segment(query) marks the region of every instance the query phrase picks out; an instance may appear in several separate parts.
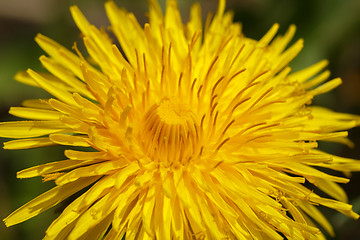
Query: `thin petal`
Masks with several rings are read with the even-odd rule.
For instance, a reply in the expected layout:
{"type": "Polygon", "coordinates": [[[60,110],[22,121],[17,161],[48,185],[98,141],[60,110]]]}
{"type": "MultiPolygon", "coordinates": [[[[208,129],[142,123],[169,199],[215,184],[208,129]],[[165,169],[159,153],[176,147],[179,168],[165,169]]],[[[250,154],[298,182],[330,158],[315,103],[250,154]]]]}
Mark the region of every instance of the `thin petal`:
{"type": "MultiPolygon", "coordinates": [[[[71,232],[68,237],[69,240],[74,239],[78,239],[86,234],[94,228],[98,228],[103,225],[101,224],[105,219],[105,225],[109,224],[111,219],[107,219],[115,207],[117,203],[120,199],[118,198],[118,194],[115,194],[114,191],[109,193],[100,199],[92,206],[88,210],[82,214],[75,224],[74,228],[71,232]]],[[[99,232],[93,232],[95,234],[99,234],[99,232]]],[[[89,236],[94,240],[93,236],[89,236]]]]}
{"type": "Polygon", "coordinates": [[[89,141],[87,136],[77,136],[62,134],[51,134],[49,137],[52,142],[62,145],[75,146],[86,147],[90,147],[89,141]]]}
{"type": "Polygon", "coordinates": [[[33,167],[25,169],[17,173],[17,177],[20,178],[29,178],[43,175],[61,171],[77,168],[82,166],[96,163],[102,160],[89,160],[85,161],[69,160],[62,160],[64,161],[53,162],[33,167]]]}
{"type": "Polygon", "coordinates": [[[59,120],[61,115],[61,113],[54,111],[43,109],[34,108],[16,107],[11,107],[9,111],[9,113],[15,116],[27,119],[40,120],[59,120]]]}
{"type": "Polygon", "coordinates": [[[4,149],[14,150],[17,149],[26,149],[42,147],[56,145],[56,143],[52,142],[48,137],[44,137],[42,138],[34,138],[24,139],[14,140],[6,142],[4,142],[4,149]]]}
{"type": "Polygon", "coordinates": [[[93,164],[89,166],[81,167],[75,169],[67,173],[56,179],[56,181],[55,181],[57,185],[62,185],[66,184],[70,182],[75,182],[79,179],[84,177],[93,176],[106,175],[114,170],[120,169],[125,167],[128,163],[126,161],[122,160],[119,160],[115,161],[109,161],[102,163],[93,164]]]}
{"type": "Polygon", "coordinates": [[[55,187],[39,196],[31,201],[27,203],[15,211],[6,218],[4,220],[6,226],[11,226],[24,221],[37,215],[46,210],[59,203],[68,197],[80,190],[92,183],[98,179],[98,177],[90,177],[88,178],[83,178],[77,182],[55,187]]]}
{"type": "Polygon", "coordinates": [[[72,105],[76,105],[76,103],[73,98],[71,94],[67,91],[57,87],[50,82],[46,80],[46,79],[36,72],[30,69],[27,72],[40,86],[54,96],[63,101],[67,103],[72,105]]]}
{"type": "Polygon", "coordinates": [[[0,123],[0,137],[9,138],[26,138],[37,137],[53,133],[62,132],[68,129],[59,121],[53,120],[55,121],[22,121],[6,122],[0,123]]]}

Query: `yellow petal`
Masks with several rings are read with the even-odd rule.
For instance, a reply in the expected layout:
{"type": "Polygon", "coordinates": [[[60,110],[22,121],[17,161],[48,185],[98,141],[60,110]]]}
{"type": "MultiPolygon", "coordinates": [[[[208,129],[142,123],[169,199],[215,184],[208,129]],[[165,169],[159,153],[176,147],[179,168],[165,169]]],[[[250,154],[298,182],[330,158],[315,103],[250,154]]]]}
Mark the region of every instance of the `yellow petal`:
{"type": "Polygon", "coordinates": [[[296,26],[294,25],[290,25],[287,31],[284,36],[280,36],[275,39],[271,44],[271,47],[277,49],[273,52],[280,53],[286,48],[286,47],[289,43],[293,37],[295,33],[296,29],[296,26]]]}
{"type": "Polygon", "coordinates": [[[325,67],[327,66],[329,62],[327,60],[323,60],[311,66],[297,72],[293,73],[288,77],[291,79],[293,79],[300,82],[304,82],[318,73],[325,67]]]}
{"type": "Polygon", "coordinates": [[[114,179],[116,176],[110,176],[102,178],[91,187],[88,191],[84,193],[67,206],[58,218],[54,220],[54,221],[49,227],[46,232],[46,236],[50,239],[60,239],[63,234],[65,238],[75,224],[77,219],[95,202],[98,198],[103,196],[109,192],[109,188],[114,179]],[[70,226],[70,230],[66,229],[64,231],[63,225],[70,226]]]}
{"type": "Polygon", "coordinates": [[[171,230],[172,214],[171,201],[172,200],[165,196],[163,198],[163,205],[162,212],[162,216],[158,216],[163,218],[162,223],[163,221],[163,225],[162,227],[163,231],[163,235],[164,237],[168,236],[172,236],[170,234],[171,230]]]}
{"type": "Polygon", "coordinates": [[[68,104],[72,105],[76,105],[76,103],[73,98],[71,94],[67,91],[62,88],[59,88],[55,86],[55,85],[48,81],[46,79],[36,72],[30,69],[27,72],[40,86],[54,96],[68,104]]]}
{"type": "MultiPolygon", "coordinates": [[[[95,203],[85,212],[80,216],[71,232],[68,237],[69,240],[74,239],[78,239],[93,230],[91,229],[100,227],[104,228],[103,224],[108,225],[111,221],[111,213],[116,206],[116,204],[119,200],[118,198],[118,194],[114,193],[115,192],[110,192],[95,203]],[[105,220],[105,222],[102,221],[105,220]]],[[[94,234],[100,234],[98,232],[94,232],[94,234]]],[[[105,228],[101,230],[106,230],[105,228]]]]}
{"type": "Polygon", "coordinates": [[[330,76],[330,71],[327,70],[322,73],[314,78],[303,83],[303,86],[305,89],[309,89],[313,87],[317,86],[327,80],[330,76]]]}
{"type": "Polygon", "coordinates": [[[15,211],[6,218],[4,220],[6,226],[10,226],[24,221],[35,216],[53,206],[59,203],[63,200],[92,183],[98,179],[98,177],[90,177],[86,178],[83,178],[78,181],[77,182],[55,187],[32,200],[21,207],[15,211]]]}
{"type": "Polygon", "coordinates": [[[173,217],[171,221],[172,227],[172,235],[175,236],[175,239],[185,239],[184,236],[186,228],[185,225],[186,224],[184,220],[184,210],[183,208],[181,203],[180,205],[180,201],[177,196],[175,199],[173,199],[171,207],[172,209],[173,217]]]}
{"type": "Polygon", "coordinates": [[[71,150],[65,150],[64,155],[65,153],[65,156],[72,160],[81,160],[79,161],[86,160],[93,160],[98,159],[111,160],[106,157],[107,156],[106,153],[102,152],[90,152],[71,150]]]}
{"type": "Polygon", "coordinates": [[[105,80],[98,74],[84,65],[81,65],[82,74],[83,74],[85,82],[87,83],[92,92],[92,93],[101,104],[105,104],[107,95],[108,89],[105,85],[106,81],[102,81],[105,80]]]}
{"type": "Polygon", "coordinates": [[[278,25],[277,23],[273,25],[270,29],[258,42],[259,47],[266,47],[274,37],[276,34],[279,28],[279,23],[278,25]]]}
{"type": "MultiPolygon", "coordinates": [[[[37,74],[48,81],[52,85],[56,88],[60,88],[67,91],[75,91],[75,89],[74,89],[60,80],[56,77],[51,74],[47,73],[39,72],[37,74]]],[[[36,87],[42,87],[35,79],[30,76],[28,72],[19,72],[15,75],[14,79],[18,81],[25,84],[36,87]]]]}
{"type": "Polygon", "coordinates": [[[319,95],[330,91],[342,84],[342,80],[340,78],[336,78],[323,84],[319,86],[315,89],[310,91],[311,94],[314,95],[319,95]]]}
{"type": "Polygon", "coordinates": [[[312,179],[315,178],[322,178],[331,181],[342,183],[348,183],[349,181],[350,180],[345,178],[333,176],[320,171],[312,167],[307,166],[303,164],[301,164],[287,163],[287,164],[282,167],[284,167],[290,169],[296,173],[296,174],[300,174],[307,178],[311,183],[312,181],[312,179]]]}
{"type": "Polygon", "coordinates": [[[164,23],[165,30],[169,33],[169,37],[171,37],[177,41],[171,41],[172,46],[176,55],[177,53],[180,59],[185,54],[188,49],[187,48],[187,42],[185,38],[184,29],[184,27],[181,18],[180,13],[177,6],[177,1],[173,0],[168,0],[167,3],[165,16],[164,23]]]}
{"type": "Polygon", "coordinates": [[[128,163],[123,160],[119,160],[115,161],[110,161],[94,164],[87,166],[77,168],[63,175],[56,179],[55,183],[58,185],[62,185],[66,184],[70,182],[74,182],[81,178],[89,176],[107,175],[108,173],[125,167],[128,163]]]}
{"type": "Polygon", "coordinates": [[[32,108],[42,109],[53,110],[53,108],[52,107],[48,105],[48,100],[40,99],[27,99],[29,100],[25,100],[22,102],[22,106],[32,108]]]}
{"type": "Polygon", "coordinates": [[[79,57],[56,42],[49,38],[41,34],[38,34],[35,38],[35,40],[42,49],[46,52],[55,60],[72,71],[78,78],[82,79],[82,77],[79,65],[81,61],[79,57]]]}
{"type": "Polygon", "coordinates": [[[130,185],[126,190],[121,193],[119,193],[119,198],[120,196],[123,200],[124,201],[120,201],[116,209],[113,222],[113,226],[116,231],[120,232],[124,230],[123,228],[127,223],[129,219],[129,215],[137,205],[141,205],[143,204],[139,204],[137,198],[138,198],[138,194],[136,194],[137,189],[134,185],[130,185]]]}
{"type": "Polygon", "coordinates": [[[72,87],[75,91],[88,97],[91,99],[95,99],[94,98],[91,93],[87,90],[86,85],[74,76],[70,71],[59,64],[53,60],[45,56],[40,56],[40,60],[44,67],[55,76],[62,80],[63,82],[72,87]]]}
{"type": "Polygon", "coordinates": [[[90,35],[90,28],[91,26],[78,7],[74,5],[75,6],[71,6],[70,9],[72,16],[75,22],[81,31],[83,33],[86,35],[90,35]]]}
{"type": "Polygon", "coordinates": [[[336,235],[335,234],[333,229],[331,225],[327,219],[316,207],[306,202],[300,201],[295,202],[300,206],[301,209],[313,219],[317,222],[332,236],[336,235]]]}
{"type": "Polygon", "coordinates": [[[154,227],[154,221],[152,220],[154,212],[155,198],[156,193],[155,191],[155,187],[151,186],[147,193],[147,194],[146,198],[143,204],[142,216],[143,226],[145,230],[148,234],[154,238],[154,236],[155,236],[153,231],[154,227]]]}
{"type": "Polygon", "coordinates": [[[112,26],[112,29],[124,51],[127,58],[132,66],[136,66],[135,49],[142,54],[145,50],[144,41],[145,37],[144,32],[134,16],[134,15],[127,12],[123,9],[119,9],[113,1],[109,1],[105,4],[105,8],[109,19],[112,26]]]}
{"type": "Polygon", "coordinates": [[[323,179],[318,179],[316,180],[315,181],[315,185],[324,192],[338,200],[344,202],[348,202],[348,199],[346,194],[342,187],[335,183],[334,182],[323,179]]]}
{"type": "Polygon", "coordinates": [[[84,240],[93,239],[103,239],[104,236],[107,235],[107,231],[112,221],[113,215],[113,213],[109,213],[111,214],[105,215],[107,217],[102,217],[100,221],[96,221],[92,227],[88,226],[89,228],[84,234],[83,233],[79,239],[78,236],[74,237],[74,239],[84,240]]]}
{"type": "Polygon", "coordinates": [[[273,64],[275,65],[273,71],[276,72],[280,71],[281,70],[292,60],[297,56],[302,49],[304,44],[302,39],[299,39],[298,41],[294,43],[294,44],[281,54],[281,57],[277,59],[277,61],[273,64]]]}
{"type": "Polygon", "coordinates": [[[111,228],[109,232],[106,235],[104,239],[105,240],[121,239],[123,239],[125,235],[126,230],[118,232],[119,231],[117,231],[113,228],[111,228]]]}
{"type": "Polygon", "coordinates": [[[59,112],[55,111],[48,110],[44,109],[33,108],[21,107],[11,107],[9,111],[9,113],[15,116],[28,119],[41,120],[59,120],[61,115],[59,112]]]}
{"type": "Polygon", "coordinates": [[[191,8],[190,15],[190,20],[187,24],[186,26],[187,30],[187,36],[188,40],[191,40],[194,35],[194,34],[199,33],[202,31],[202,23],[201,8],[199,3],[194,3],[191,8]]]}
{"type": "Polygon", "coordinates": [[[0,137],[11,138],[27,138],[36,137],[58,132],[64,132],[67,128],[59,121],[54,120],[52,121],[24,121],[4,122],[0,123],[0,137]]]}
{"type": "Polygon", "coordinates": [[[51,134],[49,137],[52,142],[62,145],[77,146],[84,147],[88,147],[90,146],[88,138],[85,136],[77,136],[62,134],[51,134]]]}
{"type": "Polygon", "coordinates": [[[45,138],[34,138],[26,139],[14,140],[6,142],[4,142],[4,149],[14,150],[15,149],[26,149],[42,147],[55,145],[57,144],[53,142],[47,137],[43,137],[45,138]]]}
{"type": "Polygon", "coordinates": [[[18,172],[17,175],[18,178],[28,178],[45,175],[46,174],[62,171],[77,168],[86,165],[97,163],[99,160],[78,161],[76,160],[62,160],[64,161],[53,162],[29,168],[23,170],[18,172]]]}

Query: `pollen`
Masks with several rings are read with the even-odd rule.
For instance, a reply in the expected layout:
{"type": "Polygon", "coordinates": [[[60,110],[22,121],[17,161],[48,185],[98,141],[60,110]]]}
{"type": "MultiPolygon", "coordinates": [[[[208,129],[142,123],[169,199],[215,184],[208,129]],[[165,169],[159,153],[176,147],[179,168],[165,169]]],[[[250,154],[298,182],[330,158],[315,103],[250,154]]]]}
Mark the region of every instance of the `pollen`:
{"type": "Polygon", "coordinates": [[[158,105],[157,110],[156,108],[156,113],[159,117],[162,122],[167,125],[183,125],[194,124],[194,117],[188,105],[182,103],[178,99],[174,98],[164,98],[158,105]]]}

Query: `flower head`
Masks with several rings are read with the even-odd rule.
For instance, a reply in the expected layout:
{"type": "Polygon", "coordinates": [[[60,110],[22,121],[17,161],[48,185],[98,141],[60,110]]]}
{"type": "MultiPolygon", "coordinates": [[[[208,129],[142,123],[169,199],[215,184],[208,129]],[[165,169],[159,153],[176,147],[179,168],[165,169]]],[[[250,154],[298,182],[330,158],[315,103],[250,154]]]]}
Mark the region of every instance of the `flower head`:
{"type": "Polygon", "coordinates": [[[347,202],[346,195],[338,183],[347,183],[349,179],[322,172],[325,168],[347,173],[360,170],[358,161],[328,154],[317,149],[317,141],[329,141],[350,144],[345,131],[360,124],[360,118],[349,114],[339,113],[310,105],[314,96],[330,91],[342,82],[339,78],[327,82],[329,71],[323,71],[328,61],[322,61],[293,74],[287,64],[299,53],[303,45],[302,39],[287,47],[296,29],[292,25],[284,35],[274,38],[278,28],[277,23],[258,41],[247,38],[242,34],[240,24],[232,22],[232,13],[225,11],[225,0],[220,0],[216,14],[203,25],[199,4],[192,5],[189,23],[183,25],[175,0],[168,0],[165,15],[161,10],[156,0],[149,0],[149,22],[142,28],[131,13],[119,8],[111,1],[104,4],[119,46],[105,32],[89,24],[77,7],[71,7],[71,13],[82,34],[88,56],[81,54],[75,44],[73,53],[42,34],[36,37],[36,41],[48,55],[39,58],[48,73],[40,73],[30,69],[16,76],[16,80],[45,89],[55,97],[50,99],[26,100],[21,107],[11,107],[10,114],[30,120],[0,123],[0,136],[17,139],[4,143],[4,149],[23,149],[55,145],[82,147],[65,150],[67,160],[49,163],[20,171],[18,178],[42,176],[45,181],[55,180],[56,186],[18,209],[4,220],[7,227],[22,222],[59,203],[74,194],[85,189],[47,229],[45,239],[98,239],[105,235],[105,239],[181,239],[280,239],[284,237],[296,239],[318,239],[323,237],[318,225],[333,236],[333,228],[315,205],[321,205],[334,209],[357,220],[358,216],[347,202]],[[314,185],[330,197],[324,197],[314,192],[314,185]]]}

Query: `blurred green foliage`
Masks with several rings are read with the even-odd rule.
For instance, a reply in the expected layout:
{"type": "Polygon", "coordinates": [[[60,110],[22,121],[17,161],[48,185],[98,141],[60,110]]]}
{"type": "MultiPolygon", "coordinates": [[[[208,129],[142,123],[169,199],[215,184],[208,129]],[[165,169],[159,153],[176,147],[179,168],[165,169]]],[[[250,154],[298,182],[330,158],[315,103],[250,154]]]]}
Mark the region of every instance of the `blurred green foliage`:
{"type": "MultiPolygon", "coordinates": [[[[315,103],[340,111],[360,114],[360,40],[360,1],[356,0],[239,0],[228,0],[227,9],[232,9],[235,15],[235,20],[242,22],[245,35],[258,40],[275,22],[281,23],[280,33],[284,33],[290,24],[295,24],[298,30],[294,39],[305,38],[305,45],[304,49],[291,65],[295,69],[301,69],[325,58],[330,60],[330,68],[333,77],[341,76],[344,82],[343,86],[332,92],[316,99],[315,103]]],[[[31,1],[39,5],[39,8],[34,7],[36,14],[45,14],[41,21],[19,18],[15,15],[0,16],[0,117],[1,121],[16,119],[7,114],[9,107],[20,105],[23,100],[30,98],[43,98],[49,95],[42,90],[23,85],[13,80],[13,76],[20,70],[26,70],[27,68],[42,69],[38,59],[40,55],[44,54],[34,41],[34,36],[39,32],[54,39],[70,49],[74,41],[81,42],[79,32],[72,21],[68,8],[73,4],[78,5],[90,22],[99,27],[108,25],[102,1],[94,0],[72,0],[66,1],[52,0],[50,5],[47,0],[31,1]],[[50,12],[36,12],[46,2],[50,12]]],[[[61,146],[48,148],[16,151],[8,151],[0,150],[0,219],[4,218],[14,210],[51,187],[53,183],[42,183],[40,178],[20,180],[16,178],[16,172],[22,169],[44,163],[64,159],[61,146]]],[[[4,224],[0,223],[0,239],[14,240],[19,239],[41,239],[47,227],[56,216],[56,207],[24,223],[6,229],[4,224]]],[[[360,239],[359,223],[332,211],[324,210],[331,221],[334,225],[337,235],[336,239],[360,239]]],[[[355,142],[356,148],[352,149],[336,145],[320,145],[327,150],[341,155],[360,159],[360,129],[351,130],[350,137],[355,142]]],[[[147,10],[146,0],[123,0],[115,2],[120,6],[125,7],[136,15],[142,24],[146,21],[145,14],[147,10]]],[[[349,184],[344,187],[349,195],[350,202],[354,205],[355,211],[360,212],[360,174],[356,173],[349,184]]],[[[217,0],[199,0],[203,8],[203,13],[216,10],[217,0]]],[[[189,6],[196,1],[188,0],[179,0],[179,6],[186,21],[188,14],[189,6]]],[[[160,3],[165,7],[165,0],[160,3]]]]}

